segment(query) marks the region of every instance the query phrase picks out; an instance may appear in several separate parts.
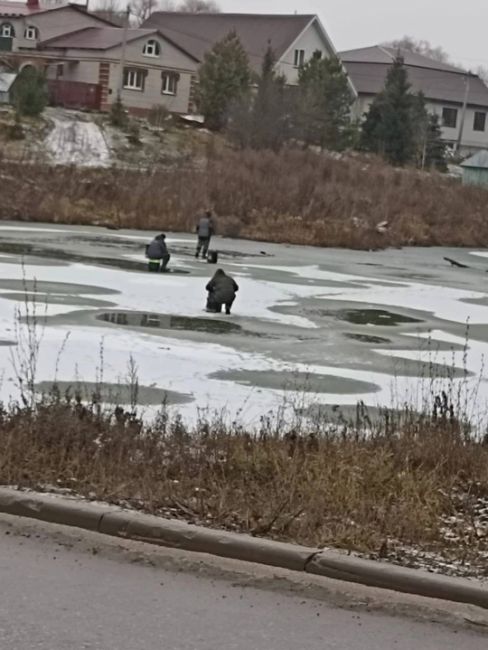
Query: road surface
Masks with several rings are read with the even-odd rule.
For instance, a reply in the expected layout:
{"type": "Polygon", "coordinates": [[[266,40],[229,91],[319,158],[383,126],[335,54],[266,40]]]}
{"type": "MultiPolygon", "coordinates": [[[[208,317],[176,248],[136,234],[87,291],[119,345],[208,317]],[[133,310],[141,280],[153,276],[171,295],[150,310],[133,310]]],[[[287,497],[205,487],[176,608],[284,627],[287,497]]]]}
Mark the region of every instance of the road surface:
{"type": "MultiPolygon", "coordinates": [[[[70,532],[71,538],[47,533],[45,524],[21,523],[19,529],[14,518],[0,516],[0,648],[11,650],[230,650],[382,650],[440,650],[487,650],[488,637],[479,630],[458,629],[379,613],[342,609],[324,601],[309,599],[296,592],[259,589],[245,585],[245,581],[212,578],[201,571],[191,573],[138,561],[135,555],[129,561],[118,541],[102,538],[101,544],[112,544],[115,550],[111,558],[94,542],[80,543],[87,534],[82,531],[70,532]]],[[[161,551],[140,544],[146,549],[146,560],[161,551]]]]}

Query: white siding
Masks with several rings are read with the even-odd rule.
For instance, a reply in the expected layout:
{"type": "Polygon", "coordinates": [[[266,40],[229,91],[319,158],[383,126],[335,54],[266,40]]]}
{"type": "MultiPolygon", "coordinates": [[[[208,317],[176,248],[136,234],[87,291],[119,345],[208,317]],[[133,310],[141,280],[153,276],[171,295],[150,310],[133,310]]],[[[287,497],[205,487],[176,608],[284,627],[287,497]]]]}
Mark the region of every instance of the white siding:
{"type": "MultiPolygon", "coordinates": [[[[149,37],[159,42],[161,54],[157,57],[148,57],[143,54],[143,47],[147,39],[140,39],[127,44],[124,67],[138,68],[146,72],[144,91],[123,89],[121,97],[124,104],[129,108],[148,110],[157,105],[163,105],[173,112],[184,113],[188,111],[192,76],[198,67],[195,61],[157,35],[149,37]],[[162,71],[179,73],[176,95],[162,94],[162,71]]],[[[99,62],[110,63],[109,90],[108,102],[112,103],[116,98],[121,78],[120,62],[122,54],[121,46],[105,51],[69,50],[61,57],[54,51],[45,54],[57,60],[61,58],[67,61],[64,66],[63,80],[99,84],[99,62]]],[[[55,78],[56,67],[54,63],[50,68],[49,78],[55,78]]]]}
{"type": "Polygon", "coordinates": [[[21,48],[35,49],[37,42],[34,40],[25,40],[24,35],[26,27],[30,25],[37,27],[39,34],[40,40],[46,40],[87,27],[94,26],[102,26],[106,23],[103,23],[95,17],[69,7],[66,7],[61,9],[33,15],[31,16],[11,19],[7,18],[0,18],[0,24],[4,22],[9,22],[14,26],[15,32],[15,37],[13,43],[13,51],[17,51],[21,48]]]}
{"type": "Polygon", "coordinates": [[[295,50],[304,50],[304,61],[306,62],[311,58],[315,51],[320,51],[324,57],[328,57],[332,54],[317,24],[314,22],[309,26],[282,57],[278,62],[276,68],[279,73],[284,75],[288,84],[296,84],[298,81],[298,69],[294,64],[294,56],[295,50]]]}
{"type": "MultiPolygon", "coordinates": [[[[467,153],[474,152],[481,148],[484,149],[488,148],[488,106],[486,109],[473,107],[468,106],[463,130],[461,146],[461,153],[467,153]],[[474,130],[474,116],[477,111],[486,112],[487,116],[486,120],[485,131],[482,132],[474,130]]],[[[431,113],[436,113],[439,117],[439,122],[442,128],[442,136],[445,141],[452,144],[457,143],[459,137],[462,114],[462,106],[460,105],[431,101],[427,103],[427,110],[431,113]],[[444,107],[457,109],[458,113],[457,124],[456,128],[450,128],[442,126],[442,115],[444,107]]],[[[354,111],[355,116],[361,118],[367,113],[374,98],[370,96],[361,95],[357,100],[354,111]]]]}

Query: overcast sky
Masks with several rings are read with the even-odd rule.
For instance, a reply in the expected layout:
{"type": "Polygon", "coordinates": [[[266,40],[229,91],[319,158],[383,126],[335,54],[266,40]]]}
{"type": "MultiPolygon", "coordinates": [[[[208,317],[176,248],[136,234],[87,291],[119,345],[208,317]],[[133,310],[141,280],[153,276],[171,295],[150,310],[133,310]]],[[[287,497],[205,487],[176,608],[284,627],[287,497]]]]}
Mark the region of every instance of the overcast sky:
{"type": "Polygon", "coordinates": [[[475,69],[479,64],[488,67],[488,0],[265,0],[219,0],[222,11],[233,12],[279,13],[309,13],[318,14],[337,49],[342,50],[371,45],[408,35],[427,40],[434,46],[442,46],[456,63],[461,63],[467,68],[475,69]]]}

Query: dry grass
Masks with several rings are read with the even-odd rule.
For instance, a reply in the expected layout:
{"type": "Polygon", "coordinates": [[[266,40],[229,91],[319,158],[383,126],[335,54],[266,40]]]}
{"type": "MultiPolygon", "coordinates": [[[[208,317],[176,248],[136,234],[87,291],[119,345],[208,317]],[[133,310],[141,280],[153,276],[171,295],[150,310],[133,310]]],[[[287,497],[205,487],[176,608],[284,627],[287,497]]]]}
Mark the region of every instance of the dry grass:
{"type": "Polygon", "coordinates": [[[291,150],[276,154],[269,152],[236,152],[221,147],[217,152],[210,147],[206,161],[191,166],[186,161],[163,170],[155,167],[150,170],[82,170],[74,168],[57,168],[55,172],[47,166],[0,161],[0,218],[69,223],[94,223],[117,226],[179,231],[193,230],[196,211],[206,204],[213,204],[218,216],[219,231],[223,235],[289,243],[360,248],[406,245],[435,245],[484,246],[488,244],[488,193],[482,189],[464,187],[457,181],[435,174],[429,175],[411,170],[396,170],[376,160],[357,157],[336,160],[310,152],[291,150]],[[376,224],[385,220],[391,225],[384,235],[376,231],[376,224]]]}
{"type": "MultiPolygon", "coordinates": [[[[51,395],[35,407],[12,407],[0,413],[0,483],[39,487],[51,484],[74,489],[79,494],[116,503],[128,503],[145,511],[179,517],[199,523],[312,545],[330,545],[376,553],[388,541],[394,544],[419,545],[424,549],[447,550],[441,518],[457,511],[452,496],[458,488],[467,496],[463,506],[468,519],[470,504],[480,496],[488,496],[488,445],[466,436],[458,424],[443,416],[435,419],[406,412],[399,418],[386,418],[366,436],[358,428],[333,430],[321,423],[310,424],[308,433],[298,433],[295,428],[263,420],[261,431],[252,434],[221,422],[203,420],[190,431],[177,418],[170,420],[164,413],[149,427],[121,409],[107,414],[97,404],[85,405],[71,397],[51,395]]],[[[488,537],[464,531],[462,540],[448,549],[448,553],[476,565],[488,550],[488,537]]]]}

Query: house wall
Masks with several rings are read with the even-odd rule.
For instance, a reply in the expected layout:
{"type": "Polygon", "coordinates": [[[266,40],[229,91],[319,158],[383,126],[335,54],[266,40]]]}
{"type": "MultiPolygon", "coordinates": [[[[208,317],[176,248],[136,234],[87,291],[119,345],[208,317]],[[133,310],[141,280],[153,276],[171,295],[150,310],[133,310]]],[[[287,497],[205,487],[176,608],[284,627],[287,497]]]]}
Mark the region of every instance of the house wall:
{"type": "MultiPolygon", "coordinates": [[[[150,36],[150,40],[157,40],[160,46],[160,56],[150,58],[142,53],[146,38],[129,43],[126,48],[124,67],[141,69],[146,72],[144,91],[123,89],[121,95],[122,103],[133,112],[143,114],[155,106],[162,105],[172,112],[185,113],[189,111],[192,77],[197,67],[197,63],[173,46],[157,36],[150,36]],[[179,77],[176,95],[166,95],[161,92],[162,83],[161,76],[163,71],[177,72],[179,77]]],[[[64,59],[62,80],[98,84],[104,86],[102,108],[107,111],[116,98],[121,78],[121,67],[122,47],[116,47],[106,51],[80,50],[53,51],[46,53],[55,60],[48,70],[48,78],[57,79],[57,61],[64,59]]]]}
{"type": "MultiPolygon", "coordinates": [[[[460,151],[462,155],[467,155],[475,152],[480,149],[484,149],[488,148],[488,108],[467,106],[465,121],[463,130],[460,151]],[[474,116],[477,111],[487,112],[485,131],[482,132],[474,130],[474,116]]],[[[458,111],[457,128],[450,128],[442,126],[442,136],[445,141],[451,145],[457,143],[459,136],[461,124],[462,106],[459,104],[451,104],[448,102],[437,102],[429,101],[426,103],[428,112],[438,114],[441,126],[442,124],[442,115],[444,107],[451,108],[456,108],[458,111]]],[[[367,113],[374,98],[373,96],[360,95],[355,105],[354,114],[361,119],[367,113]]]]}
{"type": "Polygon", "coordinates": [[[292,45],[288,51],[281,57],[276,66],[277,71],[285,76],[287,83],[294,85],[298,82],[298,68],[294,66],[294,54],[296,49],[303,49],[305,52],[305,62],[307,62],[317,50],[321,51],[324,57],[330,56],[331,54],[321,32],[316,23],[312,23],[292,45]]]}
{"type": "Polygon", "coordinates": [[[4,22],[8,22],[12,24],[15,30],[15,37],[12,43],[12,52],[17,52],[21,49],[25,48],[30,49],[35,49],[37,45],[37,41],[33,40],[28,40],[24,38],[24,33],[27,26],[32,25],[38,27],[40,40],[46,40],[52,38],[87,27],[96,26],[100,26],[104,24],[95,17],[77,10],[67,7],[61,9],[19,18],[4,18],[0,17],[0,25],[4,22]]]}

